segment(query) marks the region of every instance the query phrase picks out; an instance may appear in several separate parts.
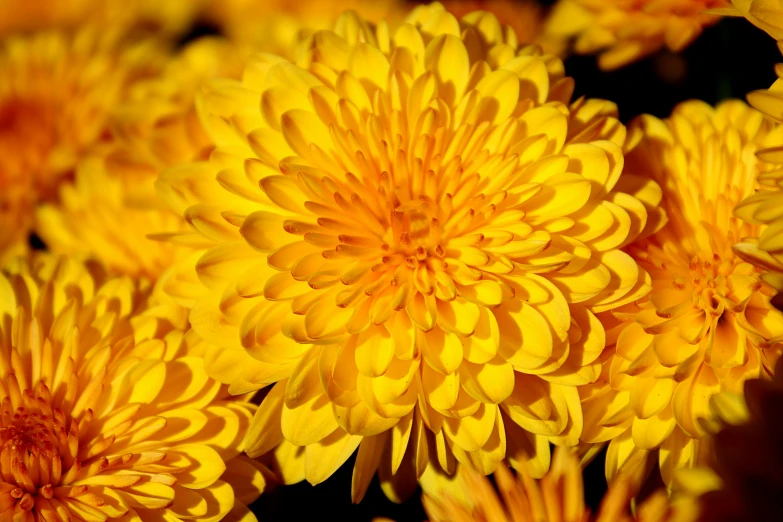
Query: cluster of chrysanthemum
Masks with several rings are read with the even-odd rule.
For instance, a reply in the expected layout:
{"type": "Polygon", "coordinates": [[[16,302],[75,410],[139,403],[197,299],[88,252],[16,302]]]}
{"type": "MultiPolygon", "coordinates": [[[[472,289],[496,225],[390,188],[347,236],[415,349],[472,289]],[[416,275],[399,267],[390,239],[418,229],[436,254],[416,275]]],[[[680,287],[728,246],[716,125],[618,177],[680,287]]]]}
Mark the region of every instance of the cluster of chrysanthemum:
{"type": "Polygon", "coordinates": [[[704,0],[630,1],[563,0],[549,13],[529,1],[519,8],[507,1],[413,5],[392,2],[173,2],[17,2],[0,16],[0,520],[51,522],[121,520],[255,520],[249,506],[271,483],[324,482],[354,455],[351,499],[360,502],[376,474],[387,497],[401,503],[422,484],[432,520],[584,521],[586,513],[580,468],[606,446],[606,474],[611,483],[597,520],[690,521],[699,517],[699,493],[710,516],[735,517],[782,511],[758,500],[783,490],[779,442],[783,323],[776,296],[783,288],[783,121],[783,80],[743,101],[681,103],[666,120],[643,115],[625,127],[611,101],[573,97],[574,84],[556,53],[602,51],[600,67],[616,68],[664,46],[680,51],[720,14],[742,14],[777,38],[782,12],[769,2],[704,0]],[[188,26],[217,26],[219,34],[179,44],[188,26]],[[666,486],[637,504],[634,499],[657,474],[666,486]],[[502,500],[482,476],[495,473],[502,500]]]}

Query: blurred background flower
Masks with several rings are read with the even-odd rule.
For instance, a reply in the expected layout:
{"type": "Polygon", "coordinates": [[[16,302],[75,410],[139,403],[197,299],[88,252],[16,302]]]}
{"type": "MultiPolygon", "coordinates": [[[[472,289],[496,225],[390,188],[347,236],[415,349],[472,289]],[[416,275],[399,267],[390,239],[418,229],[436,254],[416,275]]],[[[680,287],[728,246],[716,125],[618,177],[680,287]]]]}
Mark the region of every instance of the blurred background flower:
{"type": "Polygon", "coordinates": [[[33,227],[35,206],[40,202],[57,200],[59,185],[73,178],[75,167],[82,155],[105,141],[110,110],[125,96],[130,84],[143,77],[155,74],[161,68],[164,55],[153,40],[127,41],[117,31],[109,27],[105,32],[87,28],[74,33],[46,32],[12,36],[0,41],[0,139],[0,223],[7,223],[9,228],[0,235],[0,258],[7,257],[6,249],[16,252],[28,241],[27,236],[33,227]]]}
{"type": "Polygon", "coordinates": [[[601,69],[608,70],[619,68],[655,52],[664,47],[673,52],[681,52],[700,35],[704,27],[715,23],[719,18],[714,14],[706,14],[705,10],[730,6],[727,0],[559,0],[546,23],[546,33],[553,37],[574,38],[574,51],[580,54],[601,53],[598,62],[601,69]]]}

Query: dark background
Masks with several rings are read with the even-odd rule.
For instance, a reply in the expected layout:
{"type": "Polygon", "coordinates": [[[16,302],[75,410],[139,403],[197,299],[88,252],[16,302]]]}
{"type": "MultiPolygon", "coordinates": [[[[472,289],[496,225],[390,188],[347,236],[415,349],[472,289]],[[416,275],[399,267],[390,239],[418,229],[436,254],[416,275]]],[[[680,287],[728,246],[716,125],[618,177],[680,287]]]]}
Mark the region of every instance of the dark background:
{"type": "MultiPolygon", "coordinates": [[[[772,66],[781,58],[773,39],[743,19],[725,19],[706,29],[700,38],[680,55],[664,51],[617,71],[605,73],[598,70],[595,57],[571,56],[565,60],[567,73],[576,80],[576,95],[609,99],[618,104],[623,123],[644,112],[664,118],[678,102],[696,98],[712,104],[727,98],[743,98],[750,90],[766,88],[776,79],[772,66]]],[[[305,482],[293,486],[279,487],[263,495],[252,507],[260,521],[303,521],[315,518],[344,521],[369,521],[376,517],[387,517],[400,522],[416,522],[426,520],[419,496],[415,495],[403,505],[397,505],[385,499],[376,477],[360,505],[352,505],[350,496],[353,461],[352,457],[342,468],[323,484],[313,487],[305,482]]],[[[595,511],[606,488],[603,472],[604,451],[585,470],[585,492],[588,505],[595,511]]],[[[197,26],[186,40],[216,31],[207,26],[197,26]]]]}

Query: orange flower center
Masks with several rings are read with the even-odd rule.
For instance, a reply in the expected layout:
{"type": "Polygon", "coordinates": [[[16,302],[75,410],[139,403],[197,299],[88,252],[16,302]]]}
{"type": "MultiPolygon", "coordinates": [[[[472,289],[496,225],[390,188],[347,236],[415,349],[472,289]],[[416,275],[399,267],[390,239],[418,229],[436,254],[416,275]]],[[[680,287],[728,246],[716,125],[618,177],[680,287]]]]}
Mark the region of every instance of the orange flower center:
{"type": "MultiPolygon", "coordinates": [[[[93,413],[88,408],[80,421],[69,417],[59,408],[53,408],[51,393],[45,384],[39,383],[35,393],[29,389],[22,391],[16,402],[9,395],[2,400],[0,419],[0,474],[4,484],[11,487],[10,491],[0,486],[0,493],[8,494],[17,501],[17,507],[25,511],[34,510],[36,503],[35,496],[40,495],[47,500],[57,495],[57,490],[72,482],[80,472],[98,472],[108,467],[108,459],[100,457],[84,471],[81,462],[97,449],[102,450],[106,448],[105,439],[90,447],[80,447],[79,438],[92,419],[93,413]],[[13,402],[24,404],[14,409],[13,402]]],[[[93,499],[84,496],[88,491],[88,486],[66,487],[60,494],[72,497],[80,497],[88,502],[93,499]]],[[[13,374],[5,379],[5,385],[13,392],[19,393],[20,389],[18,382],[13,374]]]]}

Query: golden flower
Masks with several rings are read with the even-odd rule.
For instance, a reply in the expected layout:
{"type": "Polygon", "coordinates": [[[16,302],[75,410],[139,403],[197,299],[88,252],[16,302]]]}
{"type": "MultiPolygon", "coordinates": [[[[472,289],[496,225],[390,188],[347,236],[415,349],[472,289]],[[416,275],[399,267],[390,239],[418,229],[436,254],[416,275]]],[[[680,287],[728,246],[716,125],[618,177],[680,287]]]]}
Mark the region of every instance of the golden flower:
{"type": "Polygon", "coordinates": [[[350,9],[372,22],[378,22],[382,20],[399,22],[403,16],[405,0],[323,0],[313,1],[265,0],[207,0],[204,10],[204,17],[221,28],[222,32],[235,42],[250,44],[259,49],[292,58],[290,54],[296,43],[302,36],[317,30],[330,29],[341,12],[350,9]]]}
{"type": "Polygon", "coordinates": [[[204,38],[191,43],[168,63],[160,75],[135,82],[122,102],[109,115],[113,141],[100,154],[83,161],[77,169],[74,182],[60,186],[59,201],[39,207],[36,214],[38,233],[54,253],[97,258],[114,271],[136,277],[145,276],[155,280],[172,264],[199,246],[199,237],[185,234],[178,235],[179,246],[147,237],[166,231],[185,231],[187,227],[181,216],[175,214],[160,201],[154,189],[154,182],[159,171],[172,165],[207,158],[213,146],[198,120],[194,100],[196,91],[204,80],[217,76],[240,77],[244,53],[235,46],[218,38],[204,38]]]}
{"type": "Polygon", "coordinates": [[[778,141],[783,130],[740,101],[726,101],[715,108],[694,101],[680,104],[666,121],[643,115],[630,128],[643,134],[639,143],[626,158],[627,171],[655,180],[662,188],[662,205],[669,216],[669,224],[657,233],[626,248],[653,280],[649,296],[604,316],[610,344],[616,339],[616,354],[606,361],[599,384],[582,390],[585,413],[585,440],[590,443],[611,440],[607,457],[607,476],[611,476],[619,469],[634,469],[640,480],[650,451],[659,450],[658,461],[665,484],[671,486],[674,470],[705,463],[710,448],[700,417],[710,418],[709,397],[720,391],[741,391],[744,380],[770,374],[782,349],[783,315],[769,303],[774,292],[761,278],[761,270],[738,257],[731,248],[742,237],[756,235],[758,227],[747,225],[731,214],[736,203],[753,192],[759,172],[767,168],[754,153],[768,141],[778,141]]]}
{"type": "Polygon", "coordinates": [[[255,406],[228,398],[224,387],[207,377],[200,355],[200,343],[194,335],[175,329],[169,321],[157,317],[155,303],[149,300],[149,291],[128,278],[106,278],[98,267],[43,255],[28,261],[13,262],[0,276],[0,408],[0,510],[5,519],[33,521],[104,520],[217,520],[231,512],[238,518],[256,520],[245,506],[256,498],[265,484],[262,468],[240,454],[243,449],[242,431],[249,425],[255,406]],[[235,494],[230,482],[241,486],[235,494]]]}
{"type": "Polygon", "coordinates": [[[204,123],[217,146],[210,160],[167,170],[158,182],[161,195],[214,245],[197,261],[196,272],[206,290],[189,315],[195,331],[214,347],[205,355],[209,373],[238,394],[272,385],[248,434],[248,454],[257,457],[273,450],[284,481],[323,482],[358,448],[352,497],[359,500],[377,468],[387,494],[398,499],[432,460],[451,473],[457,461],[489,474],[505,456],[514,464],[533,459],[540,476],[549,467],[549,443],[575,445],[583,428],[577,386],[598,378],[605,332],[593,313],[635,300],[647,291],[645,275],[619,247],[655,223],[637,198],[613,190],[622,169],[625,132],[611,103],[581,99],[569,106],[573,85],[559,60],[516,45],[515,36],[488,13],[474,12],[458,21],[439,4],[417,7],[394,34],[383,21],[376,28],[349,11],[338,19],[335,31],[318,31],[301,44],[297,65],[266,54],[250,59],[242,81],[215,81],[198,101],[204,123]]]}
{"type": "Polygon", "coordinates": [[[580,54],[601,53],[597,61],[601,69],[610,70],[621,67],[655,52],[664,47],[674,52],[681,51],[700,35],[703,28],[716,22],[720,16],[703,12],[709,9],[717,9],[730,5],[726,0],[558,0],[547,22],[547,33],[555,37],[575,37],[574,51],[580,54]]]}
{"type": "Polygon", "coordinates": [[[101,32],[83,31],[75,35],[54,32],[7,38],[0,43],[0,69],[4,72],[0,78],[0,201],[1,220],[17,222],[17,240],[26,241],[27,232],[32,225],[32,209],[39,200],[55,200],[59,183],[70,176],[79,158],[86,150],[102,140],[106,132],[107,113],[122,96],[129,82],[154,70],[157,66],[158,53],[146,42],[129,45],[123,43],[114,31],[106,30],[101,32]]]}
{"type": "MultiPolygon", "coordinates": [[[[712,398],[711,409],[718,421],[714,442],[715,453],[713,467],[715,476],[708,482],[709,491],[700,497],[703,514],[702,519],[709,522],[772,521],[780,518],[783,494],[783,455],[780,442],[783,435],[783,410],[783,358],[776,363],[774,379],[750,379],[745,382],[743,394],[720,394],[712,398]]],[[[705,474],[707,470],[698,470],[705,474]]]]}
{"type": "Polygon", "coordinates": [[[596,516],[592,516],[585,504],[582,471],[577,456],[560,447],[555,453],[551,469],[541,480],[534,480],[526,468],[522,467],[516,477],[504,466],[499,466],[494,476],[500,498],[489,480],[464,467],[459,467],[452,484],[431,486],[423,482],[423,503],[431,522],[507,521],[526,522],[683,522],[695,521],[699,513],[698,504],[688,497],[670,501],[665,491],[657,491],[637,506],[632,515],[629,511],[633,488],[621,474],[610,484],[596,516]]]}

